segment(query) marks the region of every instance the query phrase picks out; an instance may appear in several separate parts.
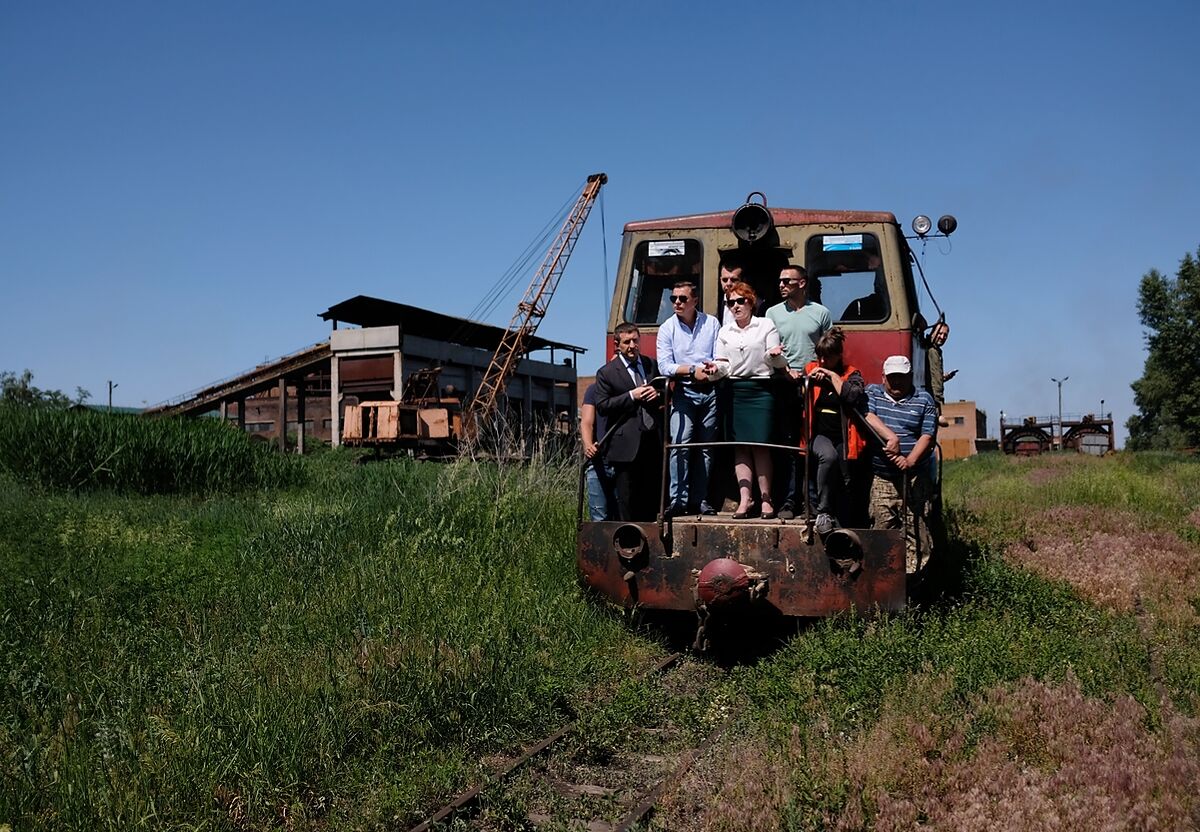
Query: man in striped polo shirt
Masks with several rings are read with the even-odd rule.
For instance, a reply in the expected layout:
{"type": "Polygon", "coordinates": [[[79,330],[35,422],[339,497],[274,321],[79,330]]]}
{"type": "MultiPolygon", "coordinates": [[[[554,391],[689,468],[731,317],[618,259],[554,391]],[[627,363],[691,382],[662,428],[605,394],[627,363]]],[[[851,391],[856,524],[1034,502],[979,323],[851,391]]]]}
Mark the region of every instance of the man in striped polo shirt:
{"type": "Polygon", "coordinates": [[[907,357],[895,355],[886,359],[883,365],[884,384],[867,386],[868,408],[898,438],[899,450],[881,450],[873,460],[874,478],[871,490],[871,514],[876,528],[903,528],[907,509],[909,521],[906,537],[906,571],[911,574],[916,572],[923,558],[927,558],[930,546],[927,521],[931,483],[928,464],[936,439],[938,414],[936,404],[928,392],[914,388],[911,363],[907,357]]]}

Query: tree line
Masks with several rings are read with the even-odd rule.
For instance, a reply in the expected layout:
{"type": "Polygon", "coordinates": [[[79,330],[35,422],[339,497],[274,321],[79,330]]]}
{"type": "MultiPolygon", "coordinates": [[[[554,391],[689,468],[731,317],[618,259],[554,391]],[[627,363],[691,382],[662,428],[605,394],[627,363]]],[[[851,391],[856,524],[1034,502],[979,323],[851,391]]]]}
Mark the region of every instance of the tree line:
{"type": "Polygon", "coordinates": [[[1127,447],[1134,450],[1151,449],[1194,448],[1200,446],[1200,249],[1194,257],[1190,252],[1184,256],[1174,277],[1168,277],[1153,269],[1143,276],[1139,288],[1138,310],[1141,322],[1147,331],[1145,336],[1148,353],[1142,377],[1132,384],[1138,412],[1127,421],[1129,436],[1127,447]]]}
{"type": "Polygon", "coordinates": [[[37,388],[33,383],[33,373],[26,369],[20,374],[9,371],[0,371],[0,403],[10,405],[30,407],[65,408],[75,404],[84,404],[91,396],[90,392],[78,386],[73,397],[59,390],[37,388]]]}

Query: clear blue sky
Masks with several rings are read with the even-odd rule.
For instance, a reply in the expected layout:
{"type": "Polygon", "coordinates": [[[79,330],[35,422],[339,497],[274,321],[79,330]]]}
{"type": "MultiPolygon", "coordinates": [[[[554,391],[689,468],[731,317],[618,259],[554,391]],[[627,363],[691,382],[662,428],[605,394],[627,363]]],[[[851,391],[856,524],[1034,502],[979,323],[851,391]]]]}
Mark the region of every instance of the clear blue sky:
{"type": "MultiPolygon", "coordinates": [[[[590,172],[604,170],[610,275],[615,266],[621,226],[626,220],[736,207],[750,190],[764,190],[773,206],[892,210],[906,223],[915,213],[958,215],[954,245],[930,245],[925,267],[954,328],[946,363],[961,370],[947,397],[978,400],[994,433],[999,413],[1051,413],[1058,406],[1051,376],[1066,376],[1064,410],[1094,411],[1103,397],[1123,423],[1145,355],[1135,307],[1138,279],[1152,267],[1173,274],[1181,256],[1200,247],[1200,51],[1196,48],[1200,3],[1145,3],[622,3],[106,3],[6,2],[0,8],[0,369],[32,369],[39,387],[87,388],[100,400],[113,378],[118,405],[157,402],[328,336],[317,312],[361,292],[464,316],[590,172]]],[[[582,370],[602,362],[606,303],[599,213],[594,213],[540,334],[589,347],[582,370]]],[[[506,324],[519,290],[491,318],[506,324]]]]}

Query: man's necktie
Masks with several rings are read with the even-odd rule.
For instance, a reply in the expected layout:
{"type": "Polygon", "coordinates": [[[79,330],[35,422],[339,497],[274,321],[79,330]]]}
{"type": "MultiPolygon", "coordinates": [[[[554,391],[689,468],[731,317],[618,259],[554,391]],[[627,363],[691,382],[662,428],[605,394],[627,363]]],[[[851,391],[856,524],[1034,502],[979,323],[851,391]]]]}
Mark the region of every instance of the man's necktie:
{"type": "MultiPolygon", "coordinates": [[[[652,430],[654,427],[654,420],[643,404],[639,403],[639,411],[641,423],[643,430],[652,430]]],[[[640,361],[640,359],[633,362],[631,368],[636,378],[639,385],[645,384],[645,378],[640,361]]]]}

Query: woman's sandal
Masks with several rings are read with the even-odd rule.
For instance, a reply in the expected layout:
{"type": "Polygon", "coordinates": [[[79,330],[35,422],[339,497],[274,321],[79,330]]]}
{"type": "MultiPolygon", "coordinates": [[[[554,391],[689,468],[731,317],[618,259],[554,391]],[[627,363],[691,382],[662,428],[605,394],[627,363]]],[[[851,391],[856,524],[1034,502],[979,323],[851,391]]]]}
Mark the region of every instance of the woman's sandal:
{"type": "Polygon", "coordinates": [[[759,518],[766,520],[775,519],[777,515],[776,511],[774,510],[773,503],[769,495],[763,495],[760,505],[772,507],[770,511],[762,510],[759,518]]]}

